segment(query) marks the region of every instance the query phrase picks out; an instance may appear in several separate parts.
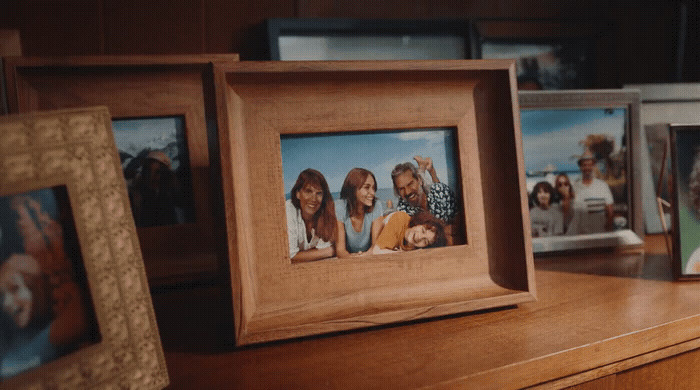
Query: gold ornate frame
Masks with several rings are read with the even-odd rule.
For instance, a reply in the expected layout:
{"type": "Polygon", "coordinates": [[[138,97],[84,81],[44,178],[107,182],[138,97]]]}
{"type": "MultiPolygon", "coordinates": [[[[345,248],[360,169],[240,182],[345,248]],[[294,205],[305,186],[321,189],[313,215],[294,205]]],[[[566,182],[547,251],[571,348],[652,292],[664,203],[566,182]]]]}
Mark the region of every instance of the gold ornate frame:
{"type": "Polygon", "coordinates": [[[385,324],[520,303],[535,299],[533,264],[526,199],[518,105],[512,60],[448,60],[444,61],[376,61],[242,62],[215,65],[224,194],[233,292],[236,344],[243,344],[385,324]],[[434,249],[295,264],[290,261],[285,218],[280,136],[286,134],[317,134],[434,127],[455,128],[465,235],[466,244],[434,249]]]}
{"type": "Polygon", "coordinates": [[[87,289],[91,296],[101,340],[96,343],[11,378],[2,383],[3,388],[30,388],[34,389],[107,387],[152,389],[165,387],[169,382],[143,264],[114,140],[111,134],[110,115],[106,107],[98,107],[0,117],[0,196],[60,185],[67,188],[88,284],[87,289]]]}

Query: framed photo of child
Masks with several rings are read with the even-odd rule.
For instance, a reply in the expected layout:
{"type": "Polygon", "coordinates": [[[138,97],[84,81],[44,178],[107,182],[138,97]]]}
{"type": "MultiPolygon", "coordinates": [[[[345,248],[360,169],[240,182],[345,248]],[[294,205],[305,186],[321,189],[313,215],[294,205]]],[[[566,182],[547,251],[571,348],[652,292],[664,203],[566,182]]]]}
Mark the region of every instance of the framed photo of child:
{"type": "Polygon", "coordinates": [[[135,229],[111,131],[110,115],[105,106],[0,117],[0,239],[0,294],[2,301],[0,316],[0,386],[4,388],[86,388],[109,383],[116,387],[163,388],[168,384],[168,378],[135,229]]]}

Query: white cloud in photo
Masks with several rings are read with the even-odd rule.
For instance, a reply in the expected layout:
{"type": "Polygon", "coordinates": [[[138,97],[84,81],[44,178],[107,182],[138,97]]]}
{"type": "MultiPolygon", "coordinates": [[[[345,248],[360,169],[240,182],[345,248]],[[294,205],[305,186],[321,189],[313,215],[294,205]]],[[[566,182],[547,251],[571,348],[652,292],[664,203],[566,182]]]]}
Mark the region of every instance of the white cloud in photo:
{"type": "Polygon", "coordinates": [[[578,143],[590,134],[603,134],[611,136],[615,139],[615,152],[620,151],[624,129],[624,119],[617,117],[602,118],[585,123],[553,131],[532,135],[523,134],[523,144],[525,152],[525,163],[527,171],[536,171],[544,169],[549,164],[554,164],[559,170],[568,165],[576,165],[576,159],[571,156],[582,155],[583,147],[578,143]]]}

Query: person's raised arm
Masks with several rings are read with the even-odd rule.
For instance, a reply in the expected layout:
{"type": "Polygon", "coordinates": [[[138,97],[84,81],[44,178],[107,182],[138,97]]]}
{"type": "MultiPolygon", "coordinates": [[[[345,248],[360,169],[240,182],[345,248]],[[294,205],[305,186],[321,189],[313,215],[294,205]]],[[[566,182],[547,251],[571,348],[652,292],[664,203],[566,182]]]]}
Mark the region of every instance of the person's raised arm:
{"type": "Polygon", "coordinates": [[[434,183],[439,183],[440,181],[438,177],[431,158],[429,157],[425,158],[426,164],[426,169],[430,175],[433,182],[434,183]]]}

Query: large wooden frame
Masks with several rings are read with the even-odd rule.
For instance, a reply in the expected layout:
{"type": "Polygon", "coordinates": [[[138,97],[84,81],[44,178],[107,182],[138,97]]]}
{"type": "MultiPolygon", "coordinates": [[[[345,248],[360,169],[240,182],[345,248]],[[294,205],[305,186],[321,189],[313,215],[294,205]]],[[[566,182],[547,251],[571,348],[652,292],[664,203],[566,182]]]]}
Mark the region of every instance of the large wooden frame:
{"type": "MultiPolygon", "coordinates": [[[[624,172],[622,176],[625,181],[624,197],[628,211],[624,213],[627,220],[625,228],[611,232],[544,237],[533,239],[533,246],[535,253],[542,253],[595,248],[615,248],[639,246],[643,243],[644,227],[642,204],[640,150],[640,99],[638,90],[571,90],[567,91],[519,91],[520,110],[560,110],[564,109],[579,110],[599,110],[621,108],[625,110],[624,137],[626,141],[624,156],[624,172]]],[[[573,134],[576,138],[570,140],[573,145],[577,143],[581,146],[586,134],[580,131],[573,134]]],[[[559,144],[548,144],[547,148],[553,149],[562,146],[559,144]]],[[[543,167],[527,167],[528,161],[524,161],[528,170],[543,169],[543,167]]],[[[525,138],[527,130],[524,119],[522,131],[525,138]]],[[[580,148],[577,154],[582,153],[584,148],[580,148]]]]}
{"type": "Polygon", "coordinates": [[[8,82],[10,112],[18,112],[97,105],[107,105],[115,119],[176,116],[183,117],[189,158],[195,221],[183,224],[137,228],[149,279],[153,285],[180,282],[190,282],[218,277],[223,263],[217,253],[216,233],[223,228],[223,222],[216,222],[213,217],[218,183],[216,142],[215,109],[211,63],[217,61],[234,61],[239,58],[236,54],[224,55],[140,56],[100,56],[44,58],[38,57],[7,57],[5,72],[8,82]]]}
{"type": "Polygon", "coordinates": [[[509,60],[483,61],[451,60],[443,61],[421,61],[241,62],[216,66],[217,99],[220,114],[222,170],[233,294],[237,345],[412,320],[519,303],[535,299],[532,252],[524,180],[514,63],[509,60]],[[456,127],[463,216],[466,232],[464,245],[364,257],[291,264],[287,239],[280,145],[281,134],[320,134],[431,127],[456,127]]]}
{"type": "MultiPolygon", "coordinates": [[[[94,309],[80,311],[84,313],[94,312],[97,330],[89,326],[90,344],[26,371],[22,371],[0,383],[3,389],[95,388],[100,387],[157,389],[168,385],[168,377],[143,263],[114,141],[111,135],[110,115],[106,107],[54,111],[22,115],[9,115],[0,118],[0,197],[15,198],[29,192],[59,186],[65,189],[74,227],[66,230],[65,218],[57,219],[63,227],[57,236],[54,228],[51,240],[64,235],[66,256],[75,260],[81,257],[85,280],[76,282],[83,293],[69,295],[75,303],[79,295],[86,294],[94,309]],[[67,242],[77,243],[77,249],[67,242]]],[[[50,251],[51,255],[40,260],[40,270],[46,277],[58,278],[55,268],[58,257],[55,246],[47,250],[27,247],[28,235],[19,227],[27,255],[33,256],[50,251]]],[[[60,316],[65,323],[65,292],[75,290],[53,291],[54,303],[51,333],[60,316]]],[[[18,247],[12,241],[11,229],[5,224],[3,245],[12,245],[14,253],[18,247]]],[[[68,316],[68,321],[78,322],[79,316],[68,316]]],[[[10,262],[2,258],[0,264],[10,262]]]]}

